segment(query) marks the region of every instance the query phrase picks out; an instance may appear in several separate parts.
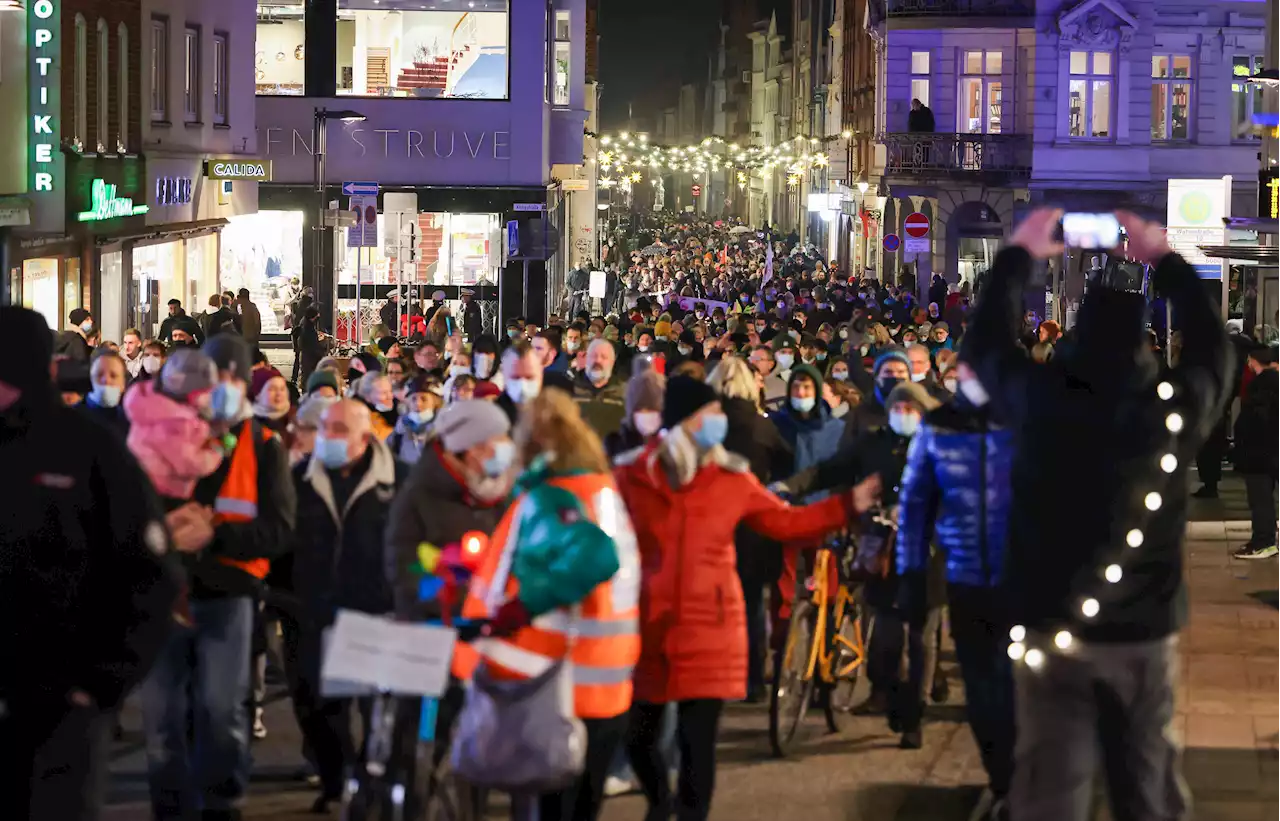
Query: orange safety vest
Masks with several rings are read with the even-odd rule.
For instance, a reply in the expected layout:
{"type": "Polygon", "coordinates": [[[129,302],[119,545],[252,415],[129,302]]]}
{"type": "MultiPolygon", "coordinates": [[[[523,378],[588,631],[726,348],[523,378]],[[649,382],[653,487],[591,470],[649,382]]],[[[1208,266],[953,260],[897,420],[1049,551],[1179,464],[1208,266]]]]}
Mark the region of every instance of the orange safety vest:
{"type": "MultiPolygon", "coordinates": [[[[231,464],[214,504],[214,511],[218,522],[246,522],[254,520],[258,513],[258,468],[256,454],[256,444],[252,437],[252,420],[246,420],[237,435],[238,441],[231,457],[231,464]]],[[[265,579],[270,569],[270,561],[266,559],[237,560],[218,556],[220,562],[238,568],[259,579],[265,579]]],[[[261,430],[263,442],[275,435],[264,426],[261,430]]]]}
{"type": "MultiPolygon", "coordinates": [[[[486,639],[475,648],[460,644],[455,651],[453,675],[468,680],[481,659],[495,678],[520,680],[536,676],[557,661],[569,656],[573,666],[575,713],[580,718],[608,718],[629,710],[632,698],[632,672],[640,652],[639,603],[640,571],[638,545],[624,504],[609,474],[591,474],[551,478],[548,483],[572,492],[581,502],[588,518],[614,539],[621,567],[613,578],[597,586],[581,603],[577,615],[563,608],[539,616],[529,625],[509,637],[486,639]]],[[[474,577],[462,610],[464,619],[490,619],[498,604],[518,597],[519,585],[514,575],[508,575],[505,591],[499,596],[489,596],[489,587],[503,560],[509,538],[519,539],[516,529],[523,502],[517,499],[498,524],[480,569],[474,577]]]]}

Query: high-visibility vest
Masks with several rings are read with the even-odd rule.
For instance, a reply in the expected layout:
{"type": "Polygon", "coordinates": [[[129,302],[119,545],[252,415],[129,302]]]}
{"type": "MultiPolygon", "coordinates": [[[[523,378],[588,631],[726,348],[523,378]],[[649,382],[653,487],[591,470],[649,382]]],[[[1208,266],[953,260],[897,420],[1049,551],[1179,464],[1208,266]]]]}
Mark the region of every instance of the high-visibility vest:
{"type": "MultiPolygon", "coordinates": [[[[640,652],[639,607],[640,568],[638,546],[624,504],[608,474],[590,474],[551,478],[548,483],[571,492],[580,500],[588,518],[614,539],[621,567],[612,579],[600,584],[581,602],[576,613],[563,608],[536,617],[531,624],[508,637],[488,639],[455,655],[453,673],[460,678],[469,679],[477,663],[483,659],[494,678],[523,680],[538,675],[568,655],[573,667],[575,713],[580,718],[606,718],[621,714],[631,707],[632,673],[640,652]]],[[[515,501],[496,528],[482,566],[473,579],[461,613],[465,618],[480,619],[492,617],[496,604],[519,597],[519,583],[510,573],[502,595],[489,595],[490,584],[501,565],[508,541],[514,537],[523,500],[515,501]]]]}
{"type": "MultiPolygon", "coordinates": [[[[238,432],[236,446],[231,456],[230,467],[215,501],[214,511],[219,522],[247,522],[258,518],[258,467],[252,420],[246,420],[238,432]]],[[[266,559],[237,560],[218,556],[220,562],[238,568],[259,579],[265,579],[270,569],[270,561],[266,559]]],[[[264,426],[261,430],[263,442],[275,435],[264,426]]]]}

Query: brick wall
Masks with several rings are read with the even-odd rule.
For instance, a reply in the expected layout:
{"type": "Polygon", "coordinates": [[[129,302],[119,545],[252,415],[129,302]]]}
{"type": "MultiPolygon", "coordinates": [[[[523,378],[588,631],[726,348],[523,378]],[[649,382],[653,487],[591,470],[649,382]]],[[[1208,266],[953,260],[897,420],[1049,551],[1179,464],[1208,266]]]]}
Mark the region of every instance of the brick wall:
{"type": "Polygon", "coordinates": [[[69,139],[75,135],[75,105],[77,16],[83,17],[86,37],[86,133],[80,135],[86,152],[93,152],[100,141],[109,151],[114,151],[116,139],[120,132],[120,93],[119,80],[120,46],[119,27],[122,23],[127,29],[128,99],[127,149],[132,152],[139,150],[142,119],[141,74],[142,45],[149,34],[149,25],[143,26],[140,0],[64,0],[62,7],[62,74],[61,79],[63,138],[69,139]],[[107,95],[108,116],[106,134],[98,134],[99,103],[98,86],[100,43],[99,20],[105,21],[108,60],[107,95]]]}
{"type": "Polygon", "coordinates": [[[585,82],[590,83],[596,82],[598,75],[598,44],[599,38],[597,26],[598,10],[598,0],[585,0],[585,82]]]}

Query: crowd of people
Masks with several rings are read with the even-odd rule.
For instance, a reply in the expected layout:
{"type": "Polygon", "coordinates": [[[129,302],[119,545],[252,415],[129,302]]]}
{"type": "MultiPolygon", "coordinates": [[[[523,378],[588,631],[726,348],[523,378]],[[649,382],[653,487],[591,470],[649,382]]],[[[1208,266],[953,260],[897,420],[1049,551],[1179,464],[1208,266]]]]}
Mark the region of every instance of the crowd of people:
{"type": "MultiPolygon", "coordinates": [[[[653,818],[706,819],[714,797],[717,725],[725,702],[765,699],[769,659],[805,581],[810,548],[836,530],[881,537],[862,596],[874,619],[867,671],[872,693],[858,712],[885,716],[905,749],[922,746],[927,702],[949,698],[937,659],[945,620],[954,641],[972,730],[989,778],[989,818],[1083,819],[1100,741],[1116,817],[1176,817],[1184,802],[1166,729],[1173,708],[1172,641],[1183,619],[1181,556],[1188,465],[1236,409],[1234,460],[1248,482],[1255,529],[1238,558],[1276,555],[1276,348],[1246,343],[1243,363],[1193,272],[1166,244],[1160,228],[1123,213],[1130,258],[1152,266],[1154,287],[1178,309],[1180,354],[1160,361],[1147,335],[1145,296],[1093,285],[1071,330],[1022,309],[1033,262],[1058,253],[1055,211],[1037,210],[1014,230],[976,306],[966,285],[861,280],[806,248],[739,225],[670,220],[617,270],[616,313],[508,319],[496,335],[483,332],[467,298],[456,322],[442,294],[420,323],[377,328],[353,357],[324,356],[311,297],[296,309],[304,353],[289,378],[271,366],[237,316],[218,296],[203,325],[174,306],[158,340],[128,330],[119,346],[95,339],[92,315],[78,308],[57,334],[30,310],[0,307],[0,338],[21,355],[0,359],[0,457],[20,478],[0,530],[2,603],[8,658],[40,659],[35,668],[0,676],[6,818],[88,818],[102,799],[102,752],[124,695],[138,689],[155,819],[238,819],[250,777],[250,739],[267,735],[262,712],[269,638],[282,636],[282,665],[320,813],[333,807],[361,753],[351,717],[366,701],[331,697],[319,677],[327,633],[341,609],[415,620],[440,613],[419,600],[421,551],[488,533],[488,545],[455,615],[482,622],[487,643],[457,649],[436,735],[445,745],[477,668],[498,679],[536,679],[564,657],[573,659],[574,711],[586,727],[586,766],[571,786],[536,797],[543,819],[594,820],[606,795],[640,788],[653,818]],[[85,385],[67,363],[88,362],[85,385]]],[[[416,705],[399,720],[417,732],[416,705]]]]}

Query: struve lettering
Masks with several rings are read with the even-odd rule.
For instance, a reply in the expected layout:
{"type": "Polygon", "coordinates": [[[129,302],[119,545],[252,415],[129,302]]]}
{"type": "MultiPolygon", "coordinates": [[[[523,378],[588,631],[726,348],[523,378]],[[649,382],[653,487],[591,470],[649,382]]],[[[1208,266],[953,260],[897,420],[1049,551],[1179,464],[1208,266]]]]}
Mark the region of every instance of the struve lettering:
{"type": "MultiPolygon", "coordinates": [[[[336,156],[344,155],[363,157],[382,148],[381,158],[427,159],[432,156],[441,159],[457,158],[461,159],[510,161],[510,131],[474,131],[395,129],[356,129],[331,127],[329,152],[336,156]],[[461,143],[465,148],[465,154],[455,152],[461,143]],[[338,147],[348,141],[351,148],[338,147]]],[[[267,158],[287,156],[312,155],[310,137],[297,129],[286,129],[278,127],[268,127],[260,144],[266,147],[265,154],[267,158]]]]}

